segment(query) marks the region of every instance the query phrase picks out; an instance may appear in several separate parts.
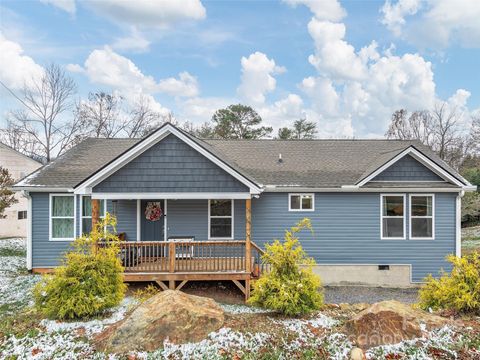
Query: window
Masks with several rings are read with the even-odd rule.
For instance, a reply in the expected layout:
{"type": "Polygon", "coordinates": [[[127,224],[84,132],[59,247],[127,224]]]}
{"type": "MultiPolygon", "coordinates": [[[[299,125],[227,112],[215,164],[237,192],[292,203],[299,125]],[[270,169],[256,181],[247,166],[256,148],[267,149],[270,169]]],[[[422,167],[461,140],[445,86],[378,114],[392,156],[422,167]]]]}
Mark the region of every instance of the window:
{"type": "Polygon", "coordinates": [[[410,239],[434,239],[434,199],[433,195],[410,195],[410,239]]]}
{"type": "MultiPolygon", "coordinates": [[[[82,196],[81,215],[81,233],[86,234],[90,233],[92,229],[92,219],[91,196],[82,196]]],[[[105,216],[106,207],[105,206],[105,200],[99,200],[100,204],[100,217],[102,220],[105,216]]]]}
{"type": "Polygon", "coordinates": [[[75,200],[74,195],[58,195],[50,194],[50,240],[57,240],[61,241],[74,240],[75,236],[75,200]]]}
{"type": "Polygon", "coordinates": [[[209,200],[209,239],[233,239],[233,200],[209,200]]]}
{"type": "Polygon", "coordinates": [[[18,216],[18,220],[28,219],[27,218],[27,211],[18,211],[17,216],[18,216]]]}
{"type": "Polygon", "coordinates": [[[405,195],[395,195],[381,195],[381,239],[405,239],[405,195]]]}
{"type": "Polygon", "coordinates": [[[314,194],[289,194],[289,211],[314,211],[314,194]]]}

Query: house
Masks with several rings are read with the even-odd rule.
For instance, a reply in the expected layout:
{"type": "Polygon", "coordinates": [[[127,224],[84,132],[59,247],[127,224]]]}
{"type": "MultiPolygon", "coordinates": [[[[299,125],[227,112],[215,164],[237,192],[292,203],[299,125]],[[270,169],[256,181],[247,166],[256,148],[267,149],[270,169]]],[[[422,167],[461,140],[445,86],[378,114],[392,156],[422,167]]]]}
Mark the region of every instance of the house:
{"type": "MultiPolygon", "coordinates": [[[[18,202],[12,205],[4,211],[5,218],[0,218],[0,238],[5,237],[26,237],[27,233],[27,218],[29,215],[27,210],[28,202],[20,193],[14,194],[18,202]]],[[[16,181],[18,181],[37,169],[42,166],[42,164],[0,142],[0,166],[7,169],[11,177],[16,181]]]]}
{"type": "Polygon", "coordinates": [[[397,286],[406,286],[420,282],[427,274],[450,269],[444,258],[448,254],[460,254],[460,203],[464,191],[472,191],[476,188],[442,161],[428,148],[415,141],[379,140],[201,140],[168,123],[142,139],[87,139],[48,165],[27,177],[14,186],[28,195],[32,212],[28,242],[28,268],[38,272],[48,271],[57,265],[60,257],[76,236],[91,229],[91,223],[108,211],[118,218],[117,230],[123,238],[121,258],[124,264],[126,281],[157,281],[162,287],[179,288],[189,280],[232,280],[248,295],[250,280],[264,270],[260,255],[265,244],[283,236],[284,230],[305,217],[312,219],[313,231],[301,234],[301,244],[318,265],[314,269],[327,284],[354,283],[397,286]]]}

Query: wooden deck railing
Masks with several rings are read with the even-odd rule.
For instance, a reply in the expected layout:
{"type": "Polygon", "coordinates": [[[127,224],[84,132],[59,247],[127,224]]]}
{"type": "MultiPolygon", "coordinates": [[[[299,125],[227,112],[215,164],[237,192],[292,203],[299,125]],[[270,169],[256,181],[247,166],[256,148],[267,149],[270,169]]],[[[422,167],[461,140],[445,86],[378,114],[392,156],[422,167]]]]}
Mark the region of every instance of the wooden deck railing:
{"type": "MultiPolygon", "coordinates": [[[[120,250],[119,256],[126,273],[149,273],[206,272],[246,272],[245,251],[245,241],[239,241],[229,240],[227,241],[165,241],[119,242],[120,250]]],[[[256,261],[253,256],[252,262],[256,261]]]]}

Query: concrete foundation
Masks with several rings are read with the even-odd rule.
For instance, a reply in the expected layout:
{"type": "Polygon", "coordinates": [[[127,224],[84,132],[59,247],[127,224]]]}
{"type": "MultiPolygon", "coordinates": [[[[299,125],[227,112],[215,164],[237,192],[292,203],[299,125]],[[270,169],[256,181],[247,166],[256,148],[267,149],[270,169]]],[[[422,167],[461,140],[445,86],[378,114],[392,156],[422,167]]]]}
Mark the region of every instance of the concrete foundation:
{"type": "Polygon", "coordinates": [[[387,287],[411,287],[416,285],[411,282],[411,265],[388,265],[388,269],[384,270],[380,270],[378,265],[315,265],[313,268],[314,273],[320,276],[322,281],[323,285],[335,286],[350,285],[378,286],[387,287]]]}

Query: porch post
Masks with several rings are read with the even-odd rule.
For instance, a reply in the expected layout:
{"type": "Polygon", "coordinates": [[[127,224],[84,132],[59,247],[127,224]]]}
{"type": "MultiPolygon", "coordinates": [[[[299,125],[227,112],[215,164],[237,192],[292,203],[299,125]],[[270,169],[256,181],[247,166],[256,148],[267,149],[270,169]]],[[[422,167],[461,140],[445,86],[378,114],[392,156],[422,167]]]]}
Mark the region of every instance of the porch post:
{"type": "Polygon", "coordinates": [[[100,201],[97,199],[93,199],[91,200],[92,216],[92,231],[95,231],[96,227],[96,225],[99,221],[100,217],[100,201]]]}
{"type": "Polygon", "coordinates": [[[249,278],[245,282],[245,297],[247,301],[250,295],[250,276],[252,271],[251,264],[251,198],[246,199],[246,233],[245,254],[246,258],[245,261],[246,267],[246,271],[249,275],[249,278]]]}

